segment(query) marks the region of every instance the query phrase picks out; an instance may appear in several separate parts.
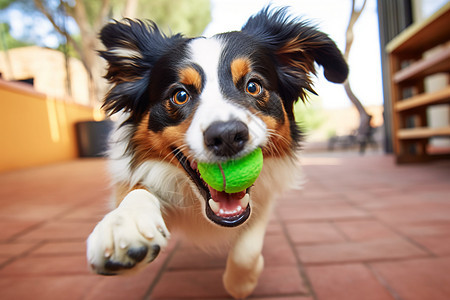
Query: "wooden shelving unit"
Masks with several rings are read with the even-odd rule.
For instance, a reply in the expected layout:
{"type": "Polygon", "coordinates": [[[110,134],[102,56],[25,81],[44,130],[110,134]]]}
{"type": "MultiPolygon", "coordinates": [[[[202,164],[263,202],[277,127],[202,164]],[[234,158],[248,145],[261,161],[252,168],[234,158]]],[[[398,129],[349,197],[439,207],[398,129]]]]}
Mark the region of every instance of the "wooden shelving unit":
{"type": "Polygon", "coordinates": [[[426,107],[430,105],[448,103],[450,100],[450,86],[449,86],[441,90],[435,92],[419,94],[419,95],[404,99],[396,104],[395,109],[398,112],[406,111],[418,108],[426,107]]]}
{"type": "Polygon", "coordinates": [[[441,128],[431,128],[427,119],[427,109],[433,105],[443,104],[450,105],[450,99],[450,3],[448,3],[424,22],[411,26],[390,42],[386,48],[389,55],[391,86],[391,97],[393,124],[393,146],[398,163],[428,161],[435,156],[428,154],[428,144],[431,137],[450,136],[450,124],[441,128]],[[447,74],[447,86],[437,91],[429,92],[425,91],[424,78],[439,73],[447,74]]]}

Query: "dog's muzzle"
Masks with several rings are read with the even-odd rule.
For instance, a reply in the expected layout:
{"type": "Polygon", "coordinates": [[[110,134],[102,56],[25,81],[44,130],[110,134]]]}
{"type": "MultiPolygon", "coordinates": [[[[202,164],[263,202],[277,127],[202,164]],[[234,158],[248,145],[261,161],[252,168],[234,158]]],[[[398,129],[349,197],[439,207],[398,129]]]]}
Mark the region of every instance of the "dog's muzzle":
{"type": "MultiPolygon", "coordinates": [[[[220,192],[214,189],[203,180],[197,168],[197,162],[189,159],[178,149],[174,149],[173,152],[202,195],[206,203],[205,208],[206,215],[210,220],[219,225],[227,227],[234,227],[242,224],[249,218],[251,211],[250,204],[250,192],[251,188],[235,193],[220,192]]],[[[205,146],[217,162],[226,161],[234,158],[238,158],[240,153],[244,150],[249,140],[249,130],[247,125],[241,121],[235,120],[224,122],[212,122],[203,134],[205,146]]]]}

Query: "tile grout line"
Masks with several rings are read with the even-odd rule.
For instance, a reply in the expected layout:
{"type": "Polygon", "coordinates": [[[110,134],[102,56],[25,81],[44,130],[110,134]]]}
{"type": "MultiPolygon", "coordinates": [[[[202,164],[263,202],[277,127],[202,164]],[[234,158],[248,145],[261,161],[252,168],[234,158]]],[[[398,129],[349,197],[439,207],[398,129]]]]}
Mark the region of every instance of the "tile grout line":
{"type": "Polygon", "coordinates": [[[286,224],[280,216],[280,213],[276,210],[275,214],[277,217],[282,229],[282,231],[288,242],[289,246],[293,252],[296,262],[297,266],[297,270],[300,274],[301,277],[304,281],[304,283],[308,289],[311,295],[314,300],[318,300],[317,296],[313,288],[312,284],[302,263],[299,257],[295,247],[295,243],[292,240],[288,232],[286,224]]]}
{"type": "MultiPolygon", "coordinates": [[[[51,218],[43,220],[34,225],[15,234],[4,242],[8,243],[15,242],[20,237],[40,228],[46,224],[48,224],[52,221],[56,221],[60,220],[67,214],[71,212],[75,209],[82,207],[90,200],[87,200],[80,203],[74,205],[62,211],[56,215],[51,218]]],[[[101,221],[99,219],[97,223],[101,221]]]]}
{"type": "Polygon", "coordinates": [[[19,258],[29,256],[30,253],[39,248],[47,242],[44,240],[42,240],[38,242],[37,241],[35,245],[26,251],[25,251],[19,255],[13,256],[6,260],[4,263],[0,264],[0,270],[2,269],[19,258]]]}
{"type": "Polygon", "coordinates": [[[351,238],[336,224],[336,220],[335,219],[331,219],[326,222],[328,223],[335,229],[344,240],[346,242],[353,242],[351,238]]]}
{"type": "Polygon", "coordinates": [[[40,228],[46,224],[47,222],[48,224],[48,220],[42,220],[36,224],[29,227],[15,234],[11,237],[4,241],[4,243],[8,243],[17,242],[17,239],[24,235],[25,235],[35,230],[40,228]]]}
{"type": "Polygon", "coordinates": [[[391,287],[385,279],[373,269],[372,265],[368,262],[365,262],[363,265],[366,267],[375,278],[389,293],[395,300],[403,300],[395,290],[393,287],[391,287]]]}
{"type": "Polygon", "coordinates": [[[430,250],[421,244],[417,242],[412,238],[402,233],[392,226],[386,223],[381,220],[377,219],[379,222],[391,230],[395,233],[399,235],[401,238],[415,246],[426,253],[429,256],[435,258],[439,256],[435,254],[430,250]]]}
{"type": "Polygon", "coordinates": [[[361,264],[370,263],[376,263],[397,262],[401,262],[419,259],[430,258],[434,259],[437,257],[421,256],[416,255],[408,257],[387,258],[367,259],[353,260],[349,260],[325,262],[319,262],[305,263],[306,266],[316,266],[337,265],[341,265],[363,263],[361,264]]]}
{"type": "Polygon", "coordinates": [[[176,246],[175,244],[174,248],[168,256],[158,271],[155,277],[146,292],[142,299],[143,300],[151,300],[151,298],[150,297],[154,289],[159,282],[162,277],[167,270],[169,264],[173,257],[180,247],[182,242],[178,241],[177,240],[176,246]]]}
{"type": "Polygon", "coordinates": [[[408,242],[421,250],[431,257],[437,257],[437,255],[427,248],[414,240],[414,239],[403,233],[394,227],[380,219],[376,216],[372,214],[372,212],[363,207],[360,207],[347,198],[346,199],[351,202],[349,204],[363,211],[369,215],[375,220],[396,234],[401,238],[407,242],[408,242]]]}

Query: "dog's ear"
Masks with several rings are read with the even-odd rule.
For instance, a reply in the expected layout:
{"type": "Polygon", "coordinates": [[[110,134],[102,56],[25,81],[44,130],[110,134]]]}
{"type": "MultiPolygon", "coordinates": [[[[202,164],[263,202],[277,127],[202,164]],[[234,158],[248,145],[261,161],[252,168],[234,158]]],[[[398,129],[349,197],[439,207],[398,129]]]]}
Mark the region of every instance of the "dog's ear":
{"type": "Polygon", "coordinates": [[[327,80],[336,83],[341,83],[345,81],[348,75],[348,67],[341,53],[334,42],[325,34],[304,22],[299,21],[288,17],[286,8],[282,8],[277,10],[272,10],[268,7],[249,19],[242,29],[243,32],[253,37],[261,46],[265,48],[273,55],[278,68],[277,69],[281,87],[284,94],[285,100],[291,100],[295,101],[300,97],[304,100],[305,93],[304,89],[314,92],[311,86],[311,81],[308,74],[316,74],[314,62],[324,67],[324,74],[327,80]]]}
{"type": "Polygon", "coordinates": [[[141,116],[149,107],[149,99],[144,99],[148,94],[148,87],[151,71],[155,64],[162,55],[176,43],[185,39],[179,34],[169,37],[163,34],[153,22],[149,21],[146,22],[138,20],[124,19],[125,20],[112,22],[104,26],[100,33],[100,38],[107,50],[99,51],[101,57],[103,57],[108,63],[106,78],[113,86],[106,96],[103,106],[108,113],[112,114],[122,110],[127,111],[131,111],[134,116],[141,116]]]}

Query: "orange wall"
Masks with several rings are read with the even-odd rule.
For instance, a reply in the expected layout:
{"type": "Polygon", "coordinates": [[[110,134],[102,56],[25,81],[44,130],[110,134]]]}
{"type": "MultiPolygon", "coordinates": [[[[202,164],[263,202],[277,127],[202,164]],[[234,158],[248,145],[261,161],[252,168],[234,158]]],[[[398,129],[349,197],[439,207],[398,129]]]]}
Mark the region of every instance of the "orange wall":
{"type": "Polygon", "coordinates": [[[78,105],[47,97],[22,84],[12,83],[0,80],[0,171],[5,171],[73,159],[78,156],[75,128],[76,121],[94,120],[94,112],[92,108],[78,105]]]}

